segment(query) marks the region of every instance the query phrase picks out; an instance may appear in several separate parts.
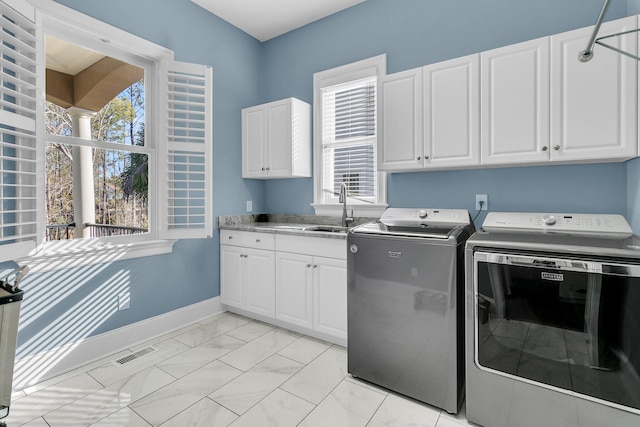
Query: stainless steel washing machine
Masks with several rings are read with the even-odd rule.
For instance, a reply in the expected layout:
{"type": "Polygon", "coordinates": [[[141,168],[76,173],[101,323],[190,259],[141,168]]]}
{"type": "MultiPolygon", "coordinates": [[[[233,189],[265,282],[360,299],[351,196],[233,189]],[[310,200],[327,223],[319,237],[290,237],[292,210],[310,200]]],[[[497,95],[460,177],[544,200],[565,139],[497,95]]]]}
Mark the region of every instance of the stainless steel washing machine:
{"type": "Polygon", "coordinates": [[[545,426],[580,427],[619,427],[640,426],[640,261],[640,242],[622,216],[589,214],[489,213],[481,229],[466,242],[465,259],[467,296],[466,349],[466,416],[469,421],[488,427],[536,427],[545,426]]]}
{"type": "Polygon", "coordinates": [[[405,209],[391,208],[386,210],[379,221],[362,225],[351,230],[347,235],[348,303],[348,372],[356,377],[441,408],[456,414],[462,401],[464,380],[463,326],[464,268],[462,259],[465,241],[475,231],[468,211],[445,209],[405,209]]]}

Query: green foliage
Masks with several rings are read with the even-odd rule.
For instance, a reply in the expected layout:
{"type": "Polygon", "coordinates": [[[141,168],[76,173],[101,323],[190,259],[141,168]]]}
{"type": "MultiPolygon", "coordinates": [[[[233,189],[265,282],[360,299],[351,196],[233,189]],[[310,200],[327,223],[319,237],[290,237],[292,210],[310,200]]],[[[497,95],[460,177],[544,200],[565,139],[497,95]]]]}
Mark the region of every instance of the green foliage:
{"type": "MultiPolygon", "coordinates": [[[[122,174],[122,189],[127,199],[134,194],[141,199],[146,201],[148,198],[148,155],[137,153],[129,153],[129,165],[122,174]]],[[[144,126],[141,126],[141,128],[136,135],[136,145],[144,145],[144,126]]]]}

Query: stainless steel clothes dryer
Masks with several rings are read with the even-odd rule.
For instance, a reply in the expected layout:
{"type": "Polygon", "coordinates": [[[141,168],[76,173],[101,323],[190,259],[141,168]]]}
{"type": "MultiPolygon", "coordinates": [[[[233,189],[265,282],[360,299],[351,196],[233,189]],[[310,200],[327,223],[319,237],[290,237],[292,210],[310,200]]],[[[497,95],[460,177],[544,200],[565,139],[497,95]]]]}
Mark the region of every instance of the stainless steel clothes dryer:
{"type": "Polygon", "coordinates": [[[458,412],[462,400],[464,380],[463,325],[464,268],[462,259],[464,243],[474,230],[468,211],[443,209],[386,209],[379,221],[355,227],[347,235],[348,303],[348,372],[354,376],[454,413],[458,412]]]}
{"type": "Polygon", "coordinates": [[[467,297],[466,348],[466,416],[469,421],[488,427],[530,427],[551,426],[574,427],[617,427],[640,426],[640,243],[623,217],[618,215],[507,213],[489,213],[481,229],[466,242],[465,256],[467,297]]]}

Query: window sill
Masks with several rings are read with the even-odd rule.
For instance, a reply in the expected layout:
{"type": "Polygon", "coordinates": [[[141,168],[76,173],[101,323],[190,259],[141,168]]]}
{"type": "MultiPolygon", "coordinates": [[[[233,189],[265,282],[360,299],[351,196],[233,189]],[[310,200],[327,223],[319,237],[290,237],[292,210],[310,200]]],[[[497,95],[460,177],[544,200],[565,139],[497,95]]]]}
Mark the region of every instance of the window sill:
{"type": "MultiPolygon", "coordinates": [[[[350,216],[353,209],[353,217],[372,217],[379,218],[389,205],[385,204],[347,204],[347,211],[350,216]]],[[[311,205],[315,210],[315,215],[341,216],[343,208],[341,204],[330,204],[312,203],[311,205]]]]}
{"type": "Polygon", "coordinates": [[[115,262],[124,260],[171,253],[175,240],[151,240],[132,243],[117,243],[93,240],[70,240],[72,241],[46,243],[40,251],[35,254],[15,260],[18,265],[28,265],[31,273],[42,272],[115,262]]]}

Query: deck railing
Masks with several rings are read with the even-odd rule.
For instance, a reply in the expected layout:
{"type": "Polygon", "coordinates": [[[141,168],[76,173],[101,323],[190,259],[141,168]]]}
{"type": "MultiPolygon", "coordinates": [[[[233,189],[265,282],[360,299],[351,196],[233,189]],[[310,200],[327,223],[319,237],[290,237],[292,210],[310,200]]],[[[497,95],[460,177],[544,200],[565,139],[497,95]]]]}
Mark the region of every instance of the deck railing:
{"type": "Polygon", "coordinates": [[[71,223],[69,224],[51,224],[46,226],[46,241],[65,240],[72,239],[75,227],[75,223],[71,223]]]}
{"type": "MultiPolygon", "coordinates": [[[[115,225],[97,224],[88,223],[84,226],[90,229],[90,237],[100,237],[139,234],[146,233],[149,229],[138,227],[121,226],[115,225]]],[[[52,224],[46,226],[46,237],[47,241],[74,239],[75,222],[69,224],[52,224]]]]}
{"type": "Polygon", "coordinates": [[[84,227],[90,228],[90,236],[95,237],[116,236],[123,235],[140,234],[148,232],[147,228],[112,225],[102,224],[94,224],[86,223],[84,227]]]}

